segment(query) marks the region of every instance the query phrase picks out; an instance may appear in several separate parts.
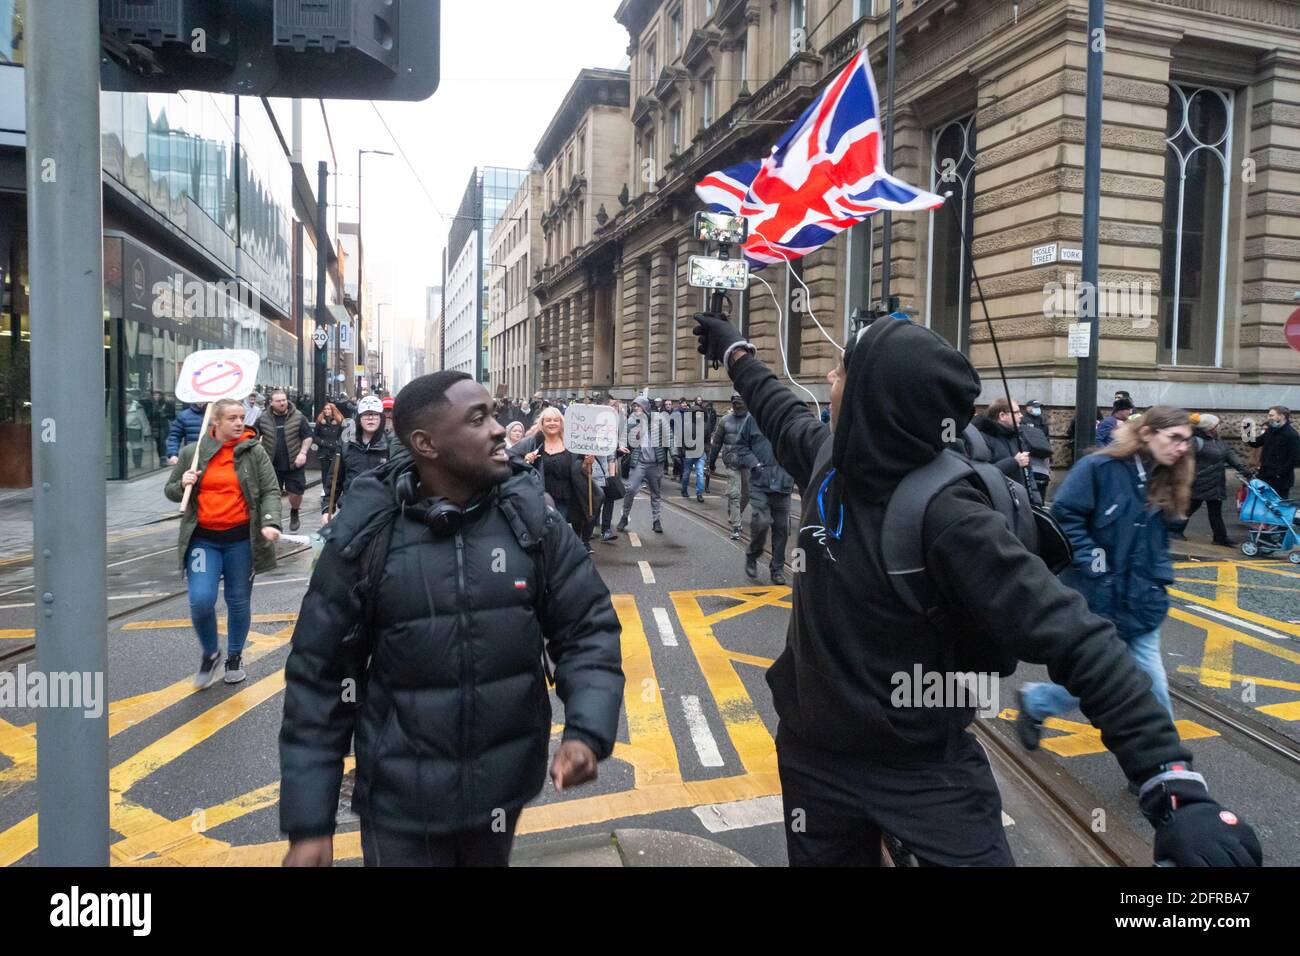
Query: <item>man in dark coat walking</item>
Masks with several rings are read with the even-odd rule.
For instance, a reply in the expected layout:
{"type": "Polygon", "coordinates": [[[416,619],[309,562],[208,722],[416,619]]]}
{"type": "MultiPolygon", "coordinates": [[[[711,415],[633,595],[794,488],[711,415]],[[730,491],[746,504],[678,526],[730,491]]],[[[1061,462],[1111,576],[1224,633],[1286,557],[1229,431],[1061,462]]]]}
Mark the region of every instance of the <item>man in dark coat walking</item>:
{"type": "Polygon", "coordinates": [[[303,601],[285,671],[285,705],[281,736],[281,827],[292,843],[285,865],[330,865],[344,759],[355,732],[356,776],[353,807],[360,818],[363,859],[367,865],[505,865],[519,813],[544,786],[552,721],[543,646],[551,659],[565,727],[548,775],[559,791],[591,780],[614,746],[623,689],[619,623],[608,592],[577,536],[544,498],[540,474],[509,459],[487,390],[463,372],[443,371],[416,379],[404,388],[396,403],[396,433],[407,450],[353,482],[346,509],[328,526],[326,543],[303,601]]]}
{"type": "Polygon", "coordinates": [[[1291,425],[1291,412],[1286,406],[1273,406],[1268,410],[1265,431],[1253,440],[1247,442],[1250,447],[1261,448],[1259,478],[1271,486],[1284,499],[1289,498],[1294,482],[1295,469],[1300,466],[1300,436],[1291,425]]]}

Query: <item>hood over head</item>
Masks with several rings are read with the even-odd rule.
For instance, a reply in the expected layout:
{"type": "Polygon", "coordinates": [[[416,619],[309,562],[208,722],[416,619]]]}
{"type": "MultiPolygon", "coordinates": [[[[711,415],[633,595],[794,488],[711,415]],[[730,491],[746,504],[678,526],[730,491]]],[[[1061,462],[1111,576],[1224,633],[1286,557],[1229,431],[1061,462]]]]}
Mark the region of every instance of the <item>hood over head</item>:
{"type": "Polygon", "coordinates": [[[955,437],[960,436],[971,419],[980,388],[980,378],[970,362],[936,333],[905,320],[878,320],[847,347],[844,358],[847,374],[838,420],[834,424],[833,464],[852,492],[873,501],[884,501],[906,474],[934,459],[955,437]]]}

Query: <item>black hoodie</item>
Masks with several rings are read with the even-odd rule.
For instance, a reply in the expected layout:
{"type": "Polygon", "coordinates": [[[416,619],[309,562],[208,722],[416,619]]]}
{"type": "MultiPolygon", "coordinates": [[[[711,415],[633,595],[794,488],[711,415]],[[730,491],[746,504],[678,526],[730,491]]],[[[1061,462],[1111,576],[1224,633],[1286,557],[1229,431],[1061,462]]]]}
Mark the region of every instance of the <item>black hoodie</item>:
{"type": "Polygon", "coordinates": [[[1046,664],[1052,677],[1074,693],[1131,780],[1146,780],[1162,763],[1189,758],[1170,720],[1109,622],[1090,613],[1080,595],[1061,584],[1038,558],[1028,552],[975,486],[961,482],[936,496],[927,513],[924,529],[928,572],[948,612],[943,628],[908,610],[897,597],[884,570],[880,541],[885,505],[901,477],[930,460],[969,423],[980,379],[967,360],[932,332],[905,321],[878,322],[846,356],[848,374],[830,455],[824,447],[833,433],[755,357],[743,356],[732,366],[732,378],[780,461],[804,490],[798,543],[805,556],[805,570],[794,575],[792,612],[785,649],[767,675],[783,730],[819,747],[881,760],[942,759],[947,747],[972,719],[973,709],[893,705],[903,675],[962,672],[971,633],[998,644],[1020,660],[1046,664]]]}

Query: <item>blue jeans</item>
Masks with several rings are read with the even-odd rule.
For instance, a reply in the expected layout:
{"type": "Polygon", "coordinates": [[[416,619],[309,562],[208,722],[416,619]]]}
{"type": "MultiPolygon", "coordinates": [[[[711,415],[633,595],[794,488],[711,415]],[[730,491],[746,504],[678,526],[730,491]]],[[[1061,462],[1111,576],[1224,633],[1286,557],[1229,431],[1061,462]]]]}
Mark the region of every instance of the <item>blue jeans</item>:
{"type": "Polygon", "coordinates": [[[704,457],[694,458],[687,457],[684,461],[682,472],[681,489],[684,495],[689,493],[689,483],[692,472],[696,475],[696,495],[703,495],[705,487],[705,461],[704,457]]]}
{"type": "MultiPolygon", "coordinates": [[[[1157,629],[1150,632],[1130,637],[1121,636],[1139,668],[1151,678],[1152,690],[1160,704],[1173,716],[1167,681],[1160,650],[1160,633],[1157,629]]],[[[1030,717],[1037,721],[1071,712],[1078,708],[1080,701],[1062,686],[1052,683],[1029,683],[1021,689],[1025,709],[1030,717]]]]}
{"type": "Polygon", "coordinates": [[[192,540],[188,550],[186,567],[191,617],[205,656],[209,657],[219,650],[216,614],[215,609],[220,581],[224,575],[228,625],[227,656],[239,655],[246,641],[251,619],[251,593],[253,573],[251,543],[246,538],[236,543],[217,543],[197,538],[192,540]]]}

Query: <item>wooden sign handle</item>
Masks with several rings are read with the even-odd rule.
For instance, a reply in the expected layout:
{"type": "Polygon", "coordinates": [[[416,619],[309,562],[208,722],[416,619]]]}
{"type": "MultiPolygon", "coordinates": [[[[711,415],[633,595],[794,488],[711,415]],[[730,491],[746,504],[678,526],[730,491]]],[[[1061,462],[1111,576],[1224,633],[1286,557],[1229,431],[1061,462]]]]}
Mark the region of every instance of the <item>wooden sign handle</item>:
{"type": "MultiPolygon", "coordinates": [[[[207,434],[213,405],[215,403],[208,403],[205,408],[203,420],[190,467],[191,472],[196,469],[200,454],[202,438],[207,434]]],[[[185,487],[179,510],[181,514],[185,513],[194,485],[185,487]]]]}

